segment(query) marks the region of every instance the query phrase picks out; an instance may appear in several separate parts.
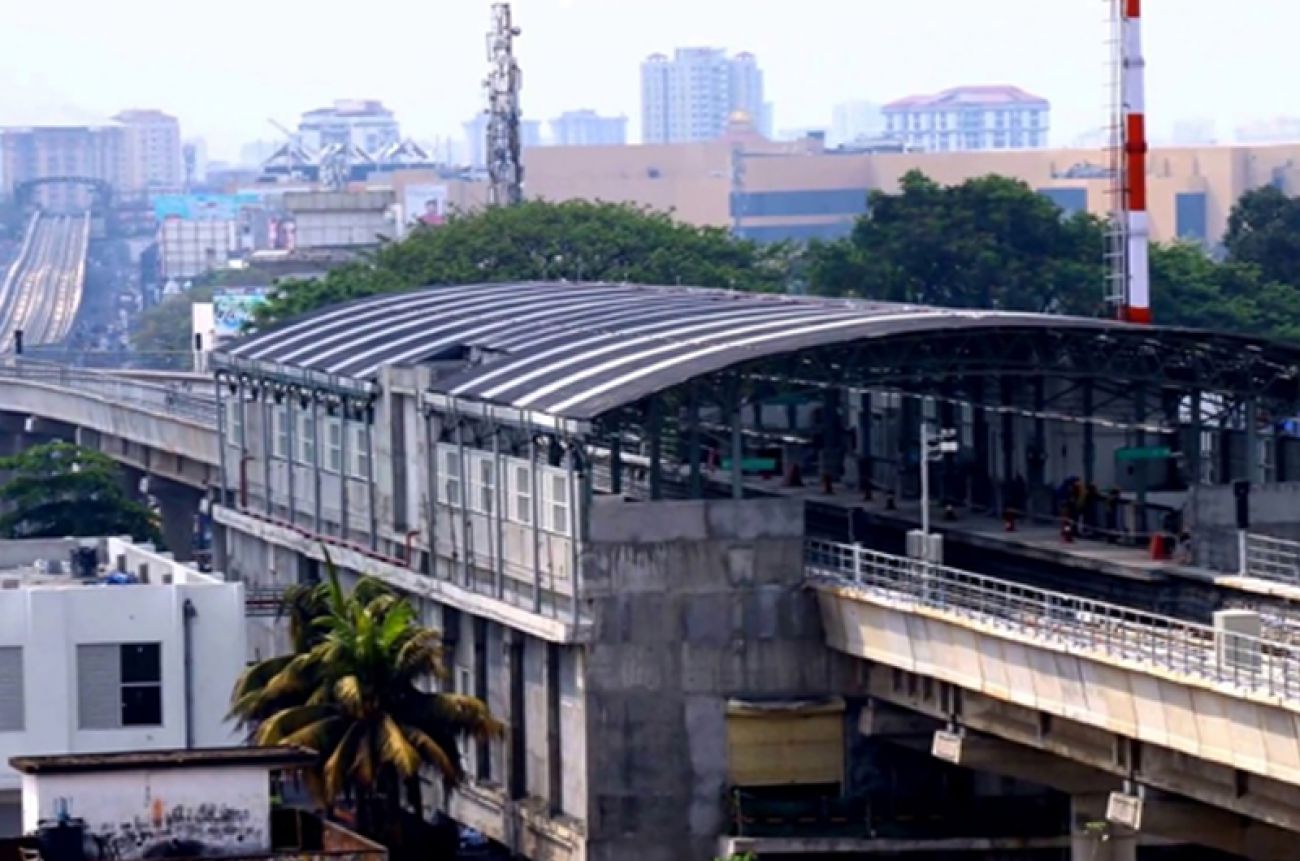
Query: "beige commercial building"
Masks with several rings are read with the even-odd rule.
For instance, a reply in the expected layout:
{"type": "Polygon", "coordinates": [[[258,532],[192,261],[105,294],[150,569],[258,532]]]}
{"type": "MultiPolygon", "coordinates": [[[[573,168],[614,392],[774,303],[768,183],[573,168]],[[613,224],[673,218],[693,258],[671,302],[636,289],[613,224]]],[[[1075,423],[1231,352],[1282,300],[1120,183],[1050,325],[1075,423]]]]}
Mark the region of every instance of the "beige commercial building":
{"type": "MultiPolygon", "coordinates": [[[[621,147],[545,148],[525,152],[526,192],[530,197],[560,200],[579,198],[632,202],[671,212],[691,223],[735,228],[739,234],[762,240],[831,238],[845,234],[864,211],[871,190],[896,191],[904,174],[915,169],[942,183],[950,184],[994,173],[1021,179],[1069,212],[1085,211],[1104,216],[1110,206],[1107,154],[1094,149],[928,153],[826,151],[816,139],[786,143],[768,142],[750,131],[733,129],[731,134],[712,142],[621,147]]],[[[1148,182],[1154,239],[1161,241],[1179,239],[1215,244],[1222,238],[1233,205],[1246,191],[1272,184],[1290,192],[1300,188],[1300,144],[1155,149],[1151,156],[1148,182]]]]}

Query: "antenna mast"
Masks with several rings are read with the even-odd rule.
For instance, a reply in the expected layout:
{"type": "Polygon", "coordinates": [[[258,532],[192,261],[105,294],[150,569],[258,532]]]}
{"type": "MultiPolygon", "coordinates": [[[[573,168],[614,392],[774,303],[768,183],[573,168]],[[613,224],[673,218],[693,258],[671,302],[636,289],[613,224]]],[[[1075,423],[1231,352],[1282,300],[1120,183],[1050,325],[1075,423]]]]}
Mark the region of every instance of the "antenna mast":
{"type": "Polygon", "coordinates": [[[522,200],[523,169],[521,155],[519,94],[522,86],[522,75],[513,55],[513,39],[522,32],[512,24],[510,3],[495,3],[492,7],[493,27],[487,38],[488,57],[491,69],[485,84],[489,102],[486,147],[489,176],[489,206],[515,205],[522,200]]]}
{"type": "Polygon", "coordinates": [[[1113,67],[1117,73],[1114,90],[1115,121],[1112,130],[1111,150],[1113,186],[1112,193],[1112,230],[1109,240],[1108,256],[1111,266],[1111,299],[1116,303],[1119,319],[1145,325],[1151,322],[1149,256],[1150,225],[1147,209],[1147,144],[1145,114],[1145,65],[1141,35],[1141,0],[1110,0],[1113,4],[1113,67]]]}

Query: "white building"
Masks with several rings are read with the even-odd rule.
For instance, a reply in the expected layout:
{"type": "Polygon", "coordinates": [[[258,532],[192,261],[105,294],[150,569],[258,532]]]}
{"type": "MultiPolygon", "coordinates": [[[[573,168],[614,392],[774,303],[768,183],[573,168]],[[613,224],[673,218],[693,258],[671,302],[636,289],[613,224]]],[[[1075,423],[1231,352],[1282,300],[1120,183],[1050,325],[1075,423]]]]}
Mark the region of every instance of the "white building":
{"type": "Polygon", "coordinates": [[[771,107],[765,102],[763,74],[753,54],[743,52],[729,59],[724,50],[716,48],[678,48],[671,59],[662,54],[651,55],[642,65],[642,139],[644,143],[666,143],[715,140],[725,132],[729,117],[736,111],[744,111],[763,135],[771,135],[771,107]]]}
{"type": "Polygon", "coordinates": [[[949,89],[935,95],[911,96],[888,104],[883,108],[886,135],[914,147],[930,151],[965,151],[1040,148],[1047,147],[1050,122],[1050,102],[1013,86],[968,86],[949,89]]]}
{"type": "Polygon", "coordinates": [[[128,192],[140,192],[148,190],[175,190],[182,187],[185,179],[179,123],[176,118],[157,110],[126,110],[113,117],[123,127],[123,170],[120,182],[122,190],[128,192]]]}
{"type": "MultiPolygon", "coordinates": [[[[476,168],[482,168],[487,166],[487,146],[486,139],[488,124],[488,115],[484,111],[463,124],[467,148],[467,165],[476,168]]],[[[520,138],[521,148],[539,147],[543,144],[540,121],[523,119],[520,123],[520,138]]]]}
{"type": "Polygon", "coordinates": [[[582,109],[563,113],[551,121],[551,144],[558,146],[580,146],[623,145],[627,143],[627,120],[626,116],[612,117],[601,116],[591,109],[582,109]]]}
{"type": "Polygon", "coordinates": [[[156,750],[113,753],[15,757],[9,761],[21,773],[23,832],[36,837],[34,844],[54,850],[45,858],[58,861],[62,846],[93,847],[83,855],[74,851],[72,857],[137,861],[144,858],[230,858],[293,861],[337,861],[345,857],[354,861],[385,861],[385,848],[306,811],[275,804],[273,787],[290,786],[316,759],[314,751],[298,747],[224,747],[195,750],[156,750]]]}
{"type": "Polygon", "coordinates": [[[164,279],[191,278],[224,267],[240,248],[239,223],[233,219],[192,220],[172,217],[166,219],[159,225],[158,239],[164,279]]]}
{"type": "Polygon", "coordinates": [[[327,146],[337,144],[348,149],[358,148],[370,155],[401,141],[400,126],[393,113],[376,100],[336,100],[332,106],[303,113],[298,129],[298,143],[316,152],[327,146]]]}
{"type": "MultiPolygon", "coordinates": [[[[232,689],[245,664],[245,615],[243,585],[223,581],[128,540],[108,538],[99,549],[111,568],[133,574],[141,582],[118,585],[82,581],[70,575],[11,570],[0,574],[0,837],[17,831],[20,776],[6,764],[12,756],[159,750],[230,745],[239,740],[234,726],[226,721],[232,689]]],[[[20,549],[55,560],[67,560],[76,540],[3,542],[0,558],[20,549]]]]}
{"type": "Polygon", "coordinates": [[[869,101],[851,101],[837,104],[833,107],[832,122],[828,137],[828,145],[836,147],[862,140],[869,140],[881,137],[886,127],[884,115],[880,105],[869,101]]]}

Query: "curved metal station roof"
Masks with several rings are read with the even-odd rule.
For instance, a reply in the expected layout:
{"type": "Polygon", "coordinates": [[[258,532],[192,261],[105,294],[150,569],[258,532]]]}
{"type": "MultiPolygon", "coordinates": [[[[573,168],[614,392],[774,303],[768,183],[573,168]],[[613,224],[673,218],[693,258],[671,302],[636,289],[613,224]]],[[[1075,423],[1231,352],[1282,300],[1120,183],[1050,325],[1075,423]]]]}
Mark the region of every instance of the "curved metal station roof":
{"type": "Polygon", "coordinates": [[[363,380],[374,378],[382,366],[462,360],[466,366],[438,379],[437,390],[450,395],[580,419],[593,418],[613,408],[721,369],[763,358],[811,348],[917,332],[983,329],[1049,330],[1101,333],[1135,328],[1115,321],[1020,313],[943,309],[911,305],[674,287],[562,282],[489,284],[432,287],[406,293],[371,297],[312,313],[236,343],[223,350],[234,357],[363,380]]]}

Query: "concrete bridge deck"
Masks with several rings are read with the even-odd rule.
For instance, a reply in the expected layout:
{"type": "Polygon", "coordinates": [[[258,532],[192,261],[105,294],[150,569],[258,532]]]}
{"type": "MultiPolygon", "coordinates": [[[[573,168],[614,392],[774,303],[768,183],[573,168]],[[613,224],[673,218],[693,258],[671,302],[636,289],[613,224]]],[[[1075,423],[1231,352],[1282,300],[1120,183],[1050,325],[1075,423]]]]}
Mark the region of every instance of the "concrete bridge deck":
{"type": "Polygon", "coordinates": [[[847,545],[809,541],[805,573],[818,598],[829,647],[867,661],[874,695],[947,721],[950,727],[968,727],[1283,828],[1300,832],[1300,647],[1291,643],[1173,619],[847,545]]]}

